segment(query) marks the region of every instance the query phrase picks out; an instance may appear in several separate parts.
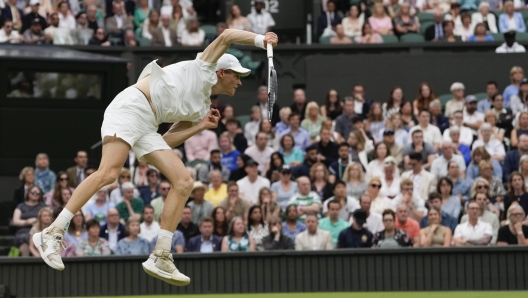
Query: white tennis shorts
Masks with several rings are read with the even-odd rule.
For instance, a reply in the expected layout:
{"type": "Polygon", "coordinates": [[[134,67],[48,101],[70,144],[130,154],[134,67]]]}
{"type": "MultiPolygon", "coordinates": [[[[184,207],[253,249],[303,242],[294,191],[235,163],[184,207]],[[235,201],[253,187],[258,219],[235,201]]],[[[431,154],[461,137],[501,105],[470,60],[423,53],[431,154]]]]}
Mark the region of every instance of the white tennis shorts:
{"type": "Polygon", "coordinates": [[[131,146],[137,159],[144,162],[143,156],[157,150],[172,150],[158,132],[158,125],[151,107],[145,95],[138,89],[134,87],[128,87],[117,95],[105,111],[103,123],[101,129],[101,136],[104,141],[104,136],[116,136],[122,139],[131,146]]]}

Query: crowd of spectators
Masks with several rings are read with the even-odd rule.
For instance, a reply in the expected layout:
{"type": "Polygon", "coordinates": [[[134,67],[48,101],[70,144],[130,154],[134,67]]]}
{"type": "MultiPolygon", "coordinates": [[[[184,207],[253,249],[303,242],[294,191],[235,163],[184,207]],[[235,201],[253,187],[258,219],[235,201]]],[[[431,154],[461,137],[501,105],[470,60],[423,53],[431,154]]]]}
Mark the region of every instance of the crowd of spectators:
{"type": "MultiPolygon", "coordinates": [[[[450,89],[454,97],[443,105],[436,96],[431,85],[422,83],[414,100],[406,100],[401,87],[390,90],[388,99],[381,104],[372,100],[362,84],[354,85],[352,93],[342,99],[336,90],[330,90],[322,106],[307,100],[303,89],[294,90],[292,105],[278,109],[277,119],[268,120],[267,102],[257,99],[267,92],[263,86],[258,89],[250,120],[242,125],[235,117],[234,107],[224,105],[212,96],[212,105],[224,116],[217,129],[204,131],[188,139],[182,149],[174,149],[186,163],[187,169],[196,182],[173,237],[172,252],[254,251],[281,249],[311,250],[368,247],[378,248],[528,244],[528,122],[528,81],[522,68],[515,66],[510,71],[511,84],[502,89],[493,80],[484,85],[486,97],[478,101],[475,95],[465,93],[464,84],[455,81],[450,89]]],[[[132,151],[116,182],[99,190],[73,219],[65,236],[64,256],[148,254],[157,238],[161,211],[172,185],[150,164],[136,160],[132,151]]],[[[47,227],[69,200],[78,185],[97,169],[89,166],[87,153],[79,150],[70,169],[56,173],[50,169],[50,159],[43,152],[36,157],[35,167],[25,167],[20,174],[21,185],[13,193],[16,206],[11,226],[16,230],[14,245],[21,255],[38,255],[30,241],[30,235],[47,227]]]]}

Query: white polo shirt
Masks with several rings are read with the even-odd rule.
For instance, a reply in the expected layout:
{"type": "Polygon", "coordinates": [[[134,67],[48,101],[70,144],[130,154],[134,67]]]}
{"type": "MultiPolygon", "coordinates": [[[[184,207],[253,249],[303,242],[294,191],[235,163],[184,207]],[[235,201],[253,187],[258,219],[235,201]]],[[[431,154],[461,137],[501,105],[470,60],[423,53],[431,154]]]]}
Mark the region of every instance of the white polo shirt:
{"type": "MultiPolygon", "coordinates": [[[[470,124],[474,124],[478,122],[479,121],[484,121],[484,114],[480,112],[476,111],[472,114],[471,115],[467,113],[466,109],[464,107],[463,114],[463,123],[470,124]]],[[[471,128],[473,135],[477,135],[477,131],[472,129],[471,128]]]]}
{"type": "Polygon", "coordinates": [[[267,146],[265,148],[263,151],[260,151],[256,145],[254,145],[246,149],[244,153],[250,157],[259,164],[258,169],[261,174],[265,174],[266,165],[270,162],[271,154],[275,153],[274,152],[274,151],[271,147],[267,146]]]}
{"type": "MultiPolygon", "coordinates": [[[[431,124],[428,124],[428,125],[425,129],[419,125],[417,125],[410,129],[409,134],[407,135],[411,136],[414,131],[418,129],[421,129],[423,133],[423,138],[424,142],[432,144],[432,145],[437,144],[441,144],[443,140],[442,135],[438,127],[431,124]]],[[[412,144],[412,137],[408,137],[408,144],[412,144]]]]}
{"type": "Polygon", "coordinates": [[[140,226],[140,233],[138,236],[145,239],[150,243],[154,238],[158,236],[158,232],[160,231],[160,226],[158,222],[154,221],[153,221],[150,226],[147,226],[145,222],[141,223],[140,226]]]}
{"type": "Polygon", "coordinates": [[[479,219],[476,226],[472,226],[469,222],[462,223],[457,226],[454,233],[454,238],[461,238],[467,241],[473,241],[481,239],[485,235],[493,236],[493,230],[490,224],[479,219]]]}
{"type": "Polygon", "coordinates": [[[497,139],[490,139],[488,143],[484,143],[484,141],[483,140],[479,140],[475,141],[472,147],[472,150],[479,147],[484,147],[488,153],[492,156],[498,155],[501,156],[505,156],[506,154],[504,147],[502,142],[497,139]]]}
{"type": "MultiPolygon", "coordinates": [[[[464,126],[460,126],[460,132],[459,143],[461,143],[470,146],[473,142],[473,133],[472,129],[469,128],[464,126]]],[[[447,142],[452,142],[452,140],[450,136],[450,129],[446,129],[443,134],[443,140],[447,142]]]]}
{"type": "Polygon", "coordinates": [[[258,195],[261,188],[265,187],[270,188],[270,182],[268,179],[261,176],[257,176],[257,180],[252,184],[247,176],[236,182],[239,188],[240,197],[251,203],[253,205],[258,203],[258,195]]]}
{"type": "Polygon", "coordinates": [[[266,33],[268,29],[268,27],[272,27],[275,26],[275,22],[273,18],[269,12],[263,9],[262,9],[260,14],[258,13],[253,9],[251,10],[253,10],[247,17],[250,27],[251,31],[252,31],[257,34],[262,34],[262,35],[266,33]]]}
{"type": "Polygon", "coordinates": [[[466,166],[465,161],[463,157],[459,155],[453,154],[451,160],[446,160],[444,156],[440,156],[436,158],[433,162],[431,166],[430,172],[438,177],[442,177],[447,176],[448,170],[447,171],[447,166],[449,162],[453,161],[457,163],[460,171],[466,171],[466,166]]]}

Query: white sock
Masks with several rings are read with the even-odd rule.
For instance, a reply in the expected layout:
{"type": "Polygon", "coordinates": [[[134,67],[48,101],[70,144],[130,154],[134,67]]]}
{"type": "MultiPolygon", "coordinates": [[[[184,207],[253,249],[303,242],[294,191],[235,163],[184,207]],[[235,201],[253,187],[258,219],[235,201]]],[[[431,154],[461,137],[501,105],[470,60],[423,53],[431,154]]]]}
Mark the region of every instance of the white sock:
{"type": "Polygon", "coordinates": [[[64,208],[56,219],[52,224],[51,226],[58,228],[66,232],[71,221],[74,215],[74,214],[65,208],[64,208]]]}
{"type": "Polygon", "coordinates": [[[167,230],[160,229],[159,233],[158,234],[158,238],[155,246],[155,250],[166,250],[170,251],[171,249],[171,244],[174,233],[167,230]]]}

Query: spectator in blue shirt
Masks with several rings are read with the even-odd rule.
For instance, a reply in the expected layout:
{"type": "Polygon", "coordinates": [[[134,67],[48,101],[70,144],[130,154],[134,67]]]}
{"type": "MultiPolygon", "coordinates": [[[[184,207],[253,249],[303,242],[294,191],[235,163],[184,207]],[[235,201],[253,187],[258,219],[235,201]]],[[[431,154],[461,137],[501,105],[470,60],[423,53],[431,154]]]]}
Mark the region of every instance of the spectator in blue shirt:
{"type": "Polygon", "coordinates": [[[504,104],[503,104],[505,108],[510,108],[510,97],[519,93],[519,87],[520,83],[524,77],[524,73],[523,69],[519,66],[514,66],[510,71],[510,76],[511,84],[506,87],[503,93],[504,104]]]}
{"type": "Polygon", "coordinates": [[[285,164],[293,166],[298,166],[302,164],[304,160],[304,155],[301,149],[296,147],[296,142],[294,138],[291,134],[283,134],[280,140],[280,147],[281,147],[279,151],[283,158],[285,164]]]}
{"type": "Polygon", "coordinates": [[[219,145],[221,153],[221,166],[229,170],[229,172],[234,171],[232,170],[238,169],[237,159],[240,153],[235,147],[232,143],[228,132],[225,132],[220,135],[219,140],[219,145]]]}
{"type": "Polygon", "coordinates": [[[158,194],[159,175],[158,171],[154,169],[149,169],[146,174],[147,176],[148,185],[139,188],[140,196],[142,199],[145,205],[149,205],[152,200],[160,196],[159,192],[158,194]]]}
{"type": "Polygon", "coordinates": [[[492,109],[493,96],[499,92],[498,88],[498,84],[494,81],[489,81],[486,87],[487,99],[481,100],[477,103],[477,110],[482,113],[491,109],[492,109]]]}
{"type": "Polygon", "coordinates": [[[275,133],[278,135],[282,135],[289,127],[289,122],[288,120],[289,116],[292,112],[291,108],[289,107],[283,107],[285,108],[281,108],[279,112],[279,116],[281,120],[275,125],[275,133]]]}
{"type": "MultiPolygon", "coordinates": [[[[481,160],[491,160],[493,168],[493,176],[499,178],[503,177],[503,173],[507,174],[506,173],[500,163],[496,160],[491,158],[491,157],[484,147],[478,147],[473,150],[471,156],[472,154],[472,159],[466,170],[466,177],[473,180],[480,176],[479,164],[481,160]]],[[[518,169],[518,157],[517,159],[517,163],[512,169],[512,171],[518,169]]],[[[508,154],[507,154],[504,161],[506,164],[506,159],[508,158],[508,154]]]]}
{"type": "MultiPolygon", "coordinates": [[[[182,232],[178,230],[175,230],[171,242],[171,253],[182,253],[184,252],[185,244],[185,240],[184,236],[182,232]]],[[[156,236],[150,243],[150,251],[154,251],[158,236],[156,236]]],[[[161,220],[160,223],[161,225],[161,220]]]]}
{"type": "Polygon", "coordinates": [[[363,248],[372,247],[373,234],[362,226],[366,223],[367,216],[367,212],[362,209],[356,209],[353,214],[353,221],[352,225],[344,230],[339,234],[337,243],[336,248],[363,248]]]}
{"type": "Polygon", "coordinates": [[[190,238],[187,244],[186,249],[187,252],[197,252],[206,253],[217,252],[221,250],[222,238],[213,234],[213,219],[208,216],[201,218],[200,231],[201,235],[193,236],[195,237],[190,238]]]}
{"type": "Polygon", "coordinates": [[[452,190],[452,194],[458,197],[460,203],[464,203],[469,200],[470,200],[471,196],[472,179],[464,178],[460,176],[459,165],[454,161],[448,162],[448,173],[447,178],[449,178],[453,184],[452,190]]]}
{"type": "Polygon", "coordinates": [[[140,232],[140,216],[130,216],[127,220],[126,231],[128,234],[128,236],[118,241],[117,246],[115,253],[117,255],[147,255],[151,252],[148,240],[142,238],[138,236],[140,232]]]}
{"type": "Polygon", "coordinates": [[[289,115],[288,119],[290,127],[283,132],[281,136],[288,134],[292,135],[295,141],[295,147],[301,149],[303,152],[311,143],[311,139],[307,131],[300,127],[300,115],[294,112],[289,115]]]}
{"type": "Polygon", "coordinates": [[[478,9],[478,5],[480,1],[481,0],[459,0],[458,3],[459,1],[461,11],[475,11],[478,9]]]}
{"type": "Polygon", "coordinates": [[[455,125],[449,128],[449,133],[453,147],[456,151],[454,153],[459,155],[463,157],[465,162],[466,166],[470,163],[471,159],[471,151],[469,146],[465,144],[460,142],[460,127],[459,127],[455,125]]]}
{"type": "Polygon", "coordinates": [[[468,39],[469,42],[485,42],[494,41],[494,39],[492,35],[486,33],[486,25],[483,23],[478,23],[475,27],[474,31],[474,35],[470,36],[468,39]]]}
{"type": "Polygon", "coordinates": [[[292,239],[292,240],[295,245],[295,237],[302,232],[306,230],[306,226],[302,222],[298,221],[298,215],[297,206],[291,205],[286,208],[286,221],[282,223],[283,227],[282,232],[283,235],[292,239]]]}
{"type": "Polygon", "coordinates": [[[56,179],[56,175],[49,167],[49,159],[47,154],[43,153],[39,153],[36,158],[36,167],[34,172],[35,178],[34,184],[40,187],[44,195],[48,193],[52,190],[55,185],[56,179]]]}
{"type": "MultiPolygon", "coordinates": [[[[456,228],[458,224],[458,220],[443,211],[442,210],[442,214],[441,225],[450,228],[453,233],[456,228]]],[[[442,199],[440,194],[436,193],[431,193],[429,196],[428,202],[429,206],[433,206],[441,210],[442,204],[442,199]]],[[[429,224],[427,216],[424,216],[420,221],[420,228],[422,229],[429,226],[429,224]]]]}

